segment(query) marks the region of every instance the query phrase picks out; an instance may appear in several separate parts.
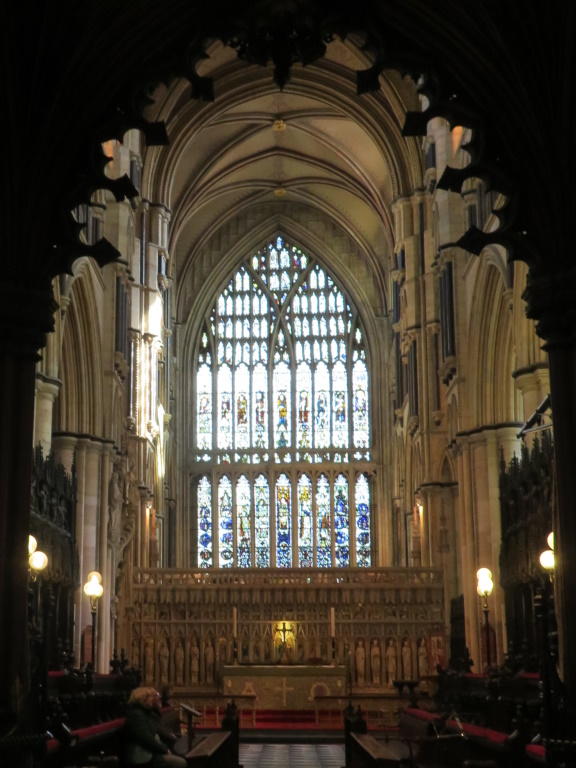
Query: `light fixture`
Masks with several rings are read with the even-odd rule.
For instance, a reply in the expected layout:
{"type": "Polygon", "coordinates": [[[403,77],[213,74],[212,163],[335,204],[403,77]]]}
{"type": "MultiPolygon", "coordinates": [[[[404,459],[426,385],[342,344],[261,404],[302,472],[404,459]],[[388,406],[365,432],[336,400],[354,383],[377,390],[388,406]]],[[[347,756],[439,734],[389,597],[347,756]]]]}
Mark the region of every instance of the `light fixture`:
{"type": "Polygon", "coordinates": [[[100,572],[94,571],[88,574],[87,581],[83,587],[83,591],[90,601],[92,620],[92,645],[91,654],[92,668],[94,671],[95,663],[95,635],[96,619],[98,600],[103,595],[102,578],[100,572]]]}
{"type": "Polygon", "coordinates": [[[477,570],[477,592],[479,596],[483,598],[483,611],[485,619],[486,647],[486,651],[487,667],[490,668],[491,664],[490,635],[488,598],[491,594],[493,590],[493,576],[491,571],[484,567],[477,570]]]}
{"type": "Polygon", "coordinates": [[[35,581],[39,574],[47,567],[48,561],[47,555],[43,552],[37,549],[37,541],[34,536],[30,535],[29,536],[28,548],[29,556],[28,562],[32,581],[35,581]]]}
{"type": "Polygon", "coordinates": [[[555,566],[554,537],[554,533],[550,532],[547,538],[547,542],[549,549],[542,551],[539,558],[540,564],[545,571],[549,573],[549,574],[552,579],[555,566]]]}

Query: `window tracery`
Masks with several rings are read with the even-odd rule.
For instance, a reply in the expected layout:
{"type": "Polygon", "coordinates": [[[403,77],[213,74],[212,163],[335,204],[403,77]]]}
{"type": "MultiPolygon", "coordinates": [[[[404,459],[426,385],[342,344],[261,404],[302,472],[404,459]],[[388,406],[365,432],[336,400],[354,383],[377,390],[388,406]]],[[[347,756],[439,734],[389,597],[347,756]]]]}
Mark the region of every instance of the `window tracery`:
{"type": "Polygon", "coordinates": [[[370,463],[369,375],[363,330],[357,313],[339,285],[317,259],[312,259],[280,237],[244,260],[217,297],[201,333],[196,359],[194,459],[198,467],[195,494],[197,517],[197,566],[211,568],[325,567],[370,566],[372,562],[369,467],[370,463]]]}

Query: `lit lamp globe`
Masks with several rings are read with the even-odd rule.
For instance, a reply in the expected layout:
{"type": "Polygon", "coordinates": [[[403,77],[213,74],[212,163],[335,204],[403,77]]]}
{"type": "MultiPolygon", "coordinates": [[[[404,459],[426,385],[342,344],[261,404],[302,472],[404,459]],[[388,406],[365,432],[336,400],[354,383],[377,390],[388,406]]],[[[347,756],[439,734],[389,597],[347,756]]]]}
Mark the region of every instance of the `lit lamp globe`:
{"type": "Polygon", "coordinates": [[[551,531],[548,535],[547,539],[547,543],[550,550],[554,551],[555,547],[554,546],[554,533],[552,532],[551,531]]]}
{"type": "Polygon", "coordinates": [[[492,572],[487,568],[480,568],[477,572],[477,592],[480,597],[487,597],[492,593],[493,587],[492,572]]]}
{"type": "Polygon", "coordinates": [[[542,567],[547,571],[553,571],[555,566],[555,557],[553,549],[547,549],[542,552],[539,559],[542,567]]]}
{"type": "Polygon", "coordinates": [[[40,572],[46,568],[48,563],[48,558],[45,553],[37,549],[37,541],[35,537],[29,534],[28,553],[29,551],[29,566],[33,574],[34,579],[38,574],[40,572]]]}
{"type": "Polygon", "coordinates": [[[99,572],[94,571],[94,572],[89,573],[87,582],[85,584],[83,590],[86,596],[90,599],[91,608],[92,612],[96,610],[97,600],[103,595],[103,588],[101,583],[102,577],[99,572]]]}
{"type": "Polygon", "coordinates": [[[30,568],[36,572],[40,572],[46,568],[48,563],[48,558],[46,554],[42,551],[36,550],[31,554],[29,558],[29,562],[30,568]]]}

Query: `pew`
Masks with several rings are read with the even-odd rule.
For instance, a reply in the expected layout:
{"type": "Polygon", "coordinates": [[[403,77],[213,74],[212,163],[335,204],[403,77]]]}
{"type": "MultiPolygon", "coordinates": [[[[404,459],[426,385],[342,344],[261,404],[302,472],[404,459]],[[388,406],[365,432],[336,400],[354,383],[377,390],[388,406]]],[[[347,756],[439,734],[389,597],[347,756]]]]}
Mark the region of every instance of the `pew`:
{"type": "Polygon", "coordinates": [[[185,755],[189,768],[239,768],[239,721],[238,710],[233,700],[227,707],[222,723],[222,731],[214,732],[202,737],[195,737],[192,748],[185,755]]]}
{"type": "Polygon", "coordinates": [[[358,714],[355,715],[356,721],[348,730],[345,736],[349,741],[346,751],[347,759],[347,768],[396,768],[407,765],[417,768],[443,768],[447,765],[456,765],[467,756],[464,734],[439,734],[436,726],[441,722],[440,716],[431,713],[423,712],[423,717],[406,710],[401,713],[398,729],[393,736],[386,734],[384,738],[376,738],[368,734],[358,723],[358,714]]]}

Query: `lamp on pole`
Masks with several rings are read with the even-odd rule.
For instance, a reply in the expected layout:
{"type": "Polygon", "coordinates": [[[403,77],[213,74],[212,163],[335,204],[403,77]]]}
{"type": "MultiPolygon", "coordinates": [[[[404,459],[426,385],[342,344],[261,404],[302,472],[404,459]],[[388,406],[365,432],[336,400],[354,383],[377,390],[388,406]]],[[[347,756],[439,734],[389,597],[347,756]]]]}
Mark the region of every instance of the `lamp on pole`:
{"type": "Polygon", "coordinates": [[[83,591],[90,601],[92,620],[92,644],[91,655],[92,669],[95,670],[95,637],[96,619],[98,600],[103,595],[102,578],[100,572],[94,571],[88,574],[88,579],[84,586],[83,591]]]}
{"type": "Polygon", "coordinates": [[[37,549],[37,541],[35,537],[29,534],[28,553],[29,551],[29,564],[31,580],[35,581],[40,573],[42,571],[47,567],[48,561],[47,555],[43,552],[37,549]]]}
{"type": "Polygon", "coordinates": [[[488,670],[491,665],[490,634],[488,598],[491,594],[493,590],[493,581],[492,572],[487,568],[480,568],[477,572],[477,592],[479,596],[483,598],[483,611],[485,619],[486,647],[486,656],[488,670]]]}
{"type": "Polygon", "coordinates": [[[554,533],[550,532],[547,538],[548,549],[544,550],[540,555],[539,560],[542,567],[548,574],[552,582],[553,579],[555,564],[554,541],[554,533]]]}

